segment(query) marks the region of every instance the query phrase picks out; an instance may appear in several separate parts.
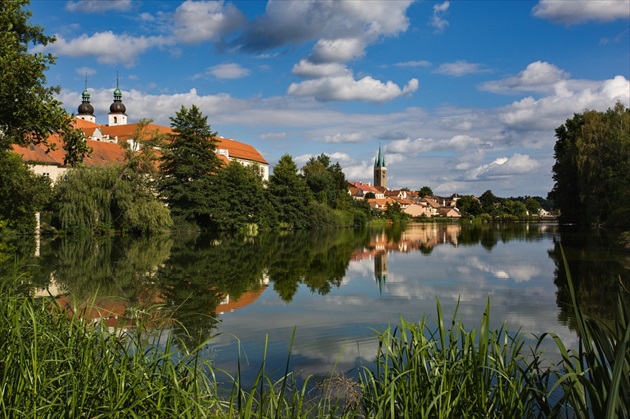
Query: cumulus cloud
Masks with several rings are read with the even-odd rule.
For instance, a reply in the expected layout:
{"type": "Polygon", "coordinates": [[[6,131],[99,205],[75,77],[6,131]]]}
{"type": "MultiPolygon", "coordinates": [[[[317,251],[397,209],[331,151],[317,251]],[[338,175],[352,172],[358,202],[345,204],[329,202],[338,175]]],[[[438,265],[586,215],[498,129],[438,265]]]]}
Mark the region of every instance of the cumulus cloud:
{"type": "Polygon", "coordinates": [[[598,82],[575,82],[563,80],[558,82],[554,85],[554,93],[537,100],[531,97],[527,97],[499,110],[498,114],[501,122],[509,129],[528,131],[535,130],[548,131],[554,129],[568,117],[574,113],[578,113],[588,109],[605,110],[619,101],[626,106],[630,106],[630,81],[623,76],[616,76],[615,78],[598,82]]]}
{"type": "Polygon", "coordinates": [[[74,12],[97,13],[111,11],[126,11],[131,10],[132,0],[79,0],[75,1],[68,1],[66,5],[66,10],[74,12]]]}
{"type": "Polygon", "coordinates": [[[336,133],[332,135],[326,135],[324,138],[324,142],[329,143],[354,143],[361,142],[364,138],[363,134],[358,132],[352,133],[336,133]]]}
{"type": "Polygon", "coordinates": [[[287,133],[285,132],[268,132],[260,134],[260,138],[266,140],[276,140],[283,139],[287,137],[287,133]]]}
{"type": "Polygon", "coordinates": [[[427,138],[418,138],[414,140],[406,139],[393,141],[386,147],[386,151],[390,153],[411,154],[415,154],[443,150],[452,150],[461,151],[479,148],[491,148],[491,144],[478,138],[465,135],[456,135],[450,138],[438,140],[427,138]]]}
{"type": "Polygon", "coordinates": [[[289,45],[320,39],[313,50],[313,61],[320,60],[328,61],[352,59],[363,54],[363,48],[384,36],[394,36],[408,29],[409,21],[405,13],[412,1],[408,0],[392,2],[383,0],[366,2],[347,0],[328,2],[296,0],[290,0],[279,2],[268,2],[265,14],[255,19],[232,44],[244,50],[258,53],[289,45]]]}
{"type": "Polygon", "coordinates": [[[97,71],[94,69],[90,67],[80,67],[75,70],[77,74],[81,75],[82,76],[88,76],[96,74],[97,71]]]}
{"type": "Polygon", "coordinates": [[[481,85],[481,89],[497,93],[532,92],[545,92],[552,91],[557,82],[570,78],[570,74],[554,65],[546,62],[537,61],[528,65],[525,69],[515,76],[500,80],[487,82],[481,85]]]}
{"type": "Polygon", "coordinates": [[[250,70],[244,67],[239,64],[233,63],[222,63],[208,68],[208,73],[215,77],[219,79],[237,79],[245,77],[250,74],[250,70]]]}
{"type": "Polygon", "coordinates": [[[177,8],[173,17],[174,26],[173,31],[178,40],[185,43],[198,43],[204,41],[218,41],[242,28],[246,20],[242,12],[231,3],[224,4],[224,1],[195,1],[187,0],[177,8]]]}
{"type": "Polygon", "coordinates": [[[501,157],[496,159],[490,163],[482,165],[468,171],[464,174],[463,179],[469,181],[506,177],[531,173],[538,169],[540,165],[539,161],[534,160],[527,155],[516,153],[510,157],[501,157]]]}
{"type": "Polygon", "coordinates": [[[470,63],[464,60],[460,60],[450,63],[445,63],[441,65],[433,71],[433,73],[447,75],[457,77],[473,74],[489,72],[490,70],[486,69],[482,64],[470,63]]]}
{"type": "Polygon", "coordinates": [[[387,102],[402,96],[410,94],[416,91],[418,87],[418,80],[414,78],[409,81],[402,89],[396,84],[390,81],[384,83],[369,76],[356,80],[349,71],[347,75],[320,78],[291,84],[287,91],[289,95],[300,96],[308,96],[313,97],[320,101],[362,101],[378,103],[387,102]]]}
{"type": "Polygon", "coordinates": [[[310,59],[314,62],[323,62],[327,63],[332,62],[346,62],[359,57],[363,55],[364,51],[365,42],[358,38],[342,38],[338,39],[320,39],[314,47],[310,59]]]}
{"type": "Polygon", "coordinates": [[[546,19],[555,23],[561,23],[569,25],[590,21],[608,22],[620,19],[628,19],[630,16],[630,0],[591,0],[569,1],[545,0],[540,0],[538,4],[533,8],[533,14],[540,18],[546,19]]]}
{"type": "Polygon", "coordinates": [[[39,45],[32,50],[36,52],[47,50],[61,56],[69,56],[73,57],[84,56],[95,56],[99,63],[110,64],[122,64],[126,66],[134,66],[139,55],[148,49],[158,46],[164,46],[172,44],[172,40],[161,36],[137,37],[126,35],[116,35],[110,31],[105,32],[98,32],[91,36],[85,34],[70,40],[66,40],[62,35],[56,35],[56,42],[45,46],[39,45]]]}
{"type": "Polygon", "coordinates": [[[306,78],[317,78],[335,76],[343,76],[349,74],[349,71],[344,65],[336,63],[327,63],[317,64],[302,58],[299,63],[294,65],[292,72],[295,75],[306,78]]]}
{"type": "Polygon", "coordinates": [[[396,63],[395,66],[400,67],[429,67],[432,65],[430,61],[422,60],[418,60],[416,61],[411,61],[396,63]]]}
{"type": "Polygon", "coordinates": [[[439,33],[443,32],[445,28],[449,25],[449,22],[442,17],[447,13],[450,4],[449,0],[443,3],[434,5],[433,8],[433,15],[431,21],[431,26],[435,27],[435,32],[439,33]]]}

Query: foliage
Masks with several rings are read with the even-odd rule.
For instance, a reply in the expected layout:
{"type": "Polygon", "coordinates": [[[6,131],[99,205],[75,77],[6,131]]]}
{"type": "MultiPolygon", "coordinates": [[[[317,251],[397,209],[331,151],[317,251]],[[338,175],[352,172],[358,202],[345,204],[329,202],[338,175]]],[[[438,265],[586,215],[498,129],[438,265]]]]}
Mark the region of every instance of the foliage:
{"type": "Polygon", "coordinates": [[[325,204],[334,209],[348,209],[351,205],[351,199],[347,192],[347,182],[345,176],[339,163],[332,164],[329,156],[322,154],[316,157],[311,157],[302,169],[303,174],[307,184],[313,195],[319,202],[325,204]]]}
{"type": "Polygon", "coordinates": [[[269,180],[268,193],[278,215],[278,221],[289,228],[300,229],[308,227],[308,210],[312,195],[304,179],[297,171],[297,167],[290,155],[284,154],[275,167],[269,180]]]}
{"type": "Polygon", "coordinates": [[[217,141],[215,132],[213,132],[198,107],[193,104],[190,110],[184,106],[171,118],[171,126],[175,134],[170,137],[169,142],[165,147],[160,166],[160,180],[159,189],[162,197],[168,205],[173,217],[180,218],[188,222],[193,222],[203,227],[209,226],[212,221],[215,208],[215,201],[214,196],[217,191],[217,175],[222,164],[215,152],[217,141]]]}
{"type": "Polygon", "coordinates": [[[48,87],[44,73],[56,61],[51,54],[29,53],[29,48],[43,46],[55,41],[54,37],[46,36],[42,27],[30,24],[29,20],[32,14],[27,8],[29,0],[0,1],[0,75],[0,144],[0,148],[7,149],[13,144],[24,145],[44,142],[50,134],[69,127],[68,116],[58,100],[53,97],[60,91],[57,87],[48,87]]]}
{"type": "Polygon", "coordinates": [[[63,148],[65,152],[64,161],[64,165],[74,167],[83,162],[84,158],[91,155],[92,147],[87,144],[83,131],[82,131],[69,125],[62,131],[63,143],[63,148]]]}
{"type": "Polygon", "coordinates": [[[433,196],[433,192],[431,188],[427,186],[423,186],[418,192],[420,198],[425,198],[423,197],[429,196],[429,197],[433,196]]]}
{"type": "Polygon", "coordinates": [[[245,166],[235,161],[233,161],[218,172],[217,181],[217,193],[214,198],[216,202],[212,221],[213,227],[219,230],[237,230],[249,224],[255,224],[263,228],[273,227],[276,223],[276,217],[271,204],[268,200],[259,166],[245,166]]]}
{"type": "Polygon", "coordinates": [[[483,210],[482,206],[479,201],[471,196],[460,196],[457,202],[457,207],[461,213],[468,215],[477,216],[482,214],[483,210]]]}
{"type": "Polygon", "coordinates": [[[589,110],[575,116],[556,129],[557,142],[554,149],[556,162],[553,167],[554,188],[549,194],[561,212],[561,221],[567,223],[576,223],[581,225],[606,223],[623,227],[630,226],[630,203],[621,197],[630,196],[630,109],[626,109],[620,102],[615,107],[604,112],[589,110]]]}
{"type": "Polygon", "coordinates": [[[69,170],[56,184],[54,188],[55,197],[54,206],[57,217],[57,226],[69,233],[82,232],[92,234],[103,234],[113,229],[142,234],[149,234],[167,231],[172,225],[169,209],[163,206],[155,196],[154,191],[141,175],[127,170],[126,166],[109,166],[97,168],[89,168],[81,167],[69,170]]]}
{"type": "Polygon", "coordinates": [[[51,197],[50,179],[33,173],[22,160],[20,156],[11,152],[0,150],[0,198],[0,229],[7,228],[22,233],[33,233],[35,229],[35,213],[42,210],[51,197]]]}

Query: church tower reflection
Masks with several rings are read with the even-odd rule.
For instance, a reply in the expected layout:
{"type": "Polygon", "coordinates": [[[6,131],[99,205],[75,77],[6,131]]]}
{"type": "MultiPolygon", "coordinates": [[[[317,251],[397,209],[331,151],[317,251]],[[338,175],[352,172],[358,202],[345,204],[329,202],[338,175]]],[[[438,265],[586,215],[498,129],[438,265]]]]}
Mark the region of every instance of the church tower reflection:
{"type": "Polygon", "coordinates": [[[376,254],[374,258],[374,267],[375,279],[378,286],[380,294],[382,295],[384,285],[385,285],[387,280],[388,266],[388,255],[387,251],[380,253],[376,254]]]}

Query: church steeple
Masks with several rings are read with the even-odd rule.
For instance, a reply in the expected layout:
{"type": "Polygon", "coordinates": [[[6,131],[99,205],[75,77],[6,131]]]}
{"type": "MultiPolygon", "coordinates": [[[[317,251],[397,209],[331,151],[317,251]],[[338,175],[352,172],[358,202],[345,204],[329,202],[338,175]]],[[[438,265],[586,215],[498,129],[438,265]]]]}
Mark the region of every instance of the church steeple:
{"type": "Polygon", "coordinates": [[[77,118],[85,120],[92,122],[96,122],[94,114],[94,109],[90,102],[90,96],[89,92],[87,88],[87,74],[85,77],[85,88],[82,94],[82,102],[80,106],[79,104],[77,118]]]}
{"type": "Polygon", "coordinates": [[[114,102],[110,106],[110,113],[108,114],[109,120],[109,125],[126,125],[127,123],[126,107],[122,102],[122,93],[119,87],[119,83],[118,72],[117,75],[117,85],[114,91],[114,102]]]}
{"type": "Polygon", "coordinates": [[[375,161],[374,166],[374,186],[380,187],[387,188],[387,182],[386,173],[387,169],[386,167],[384,155],[382,152],[380,144],[379,145],[378,154],[375,161]]]}

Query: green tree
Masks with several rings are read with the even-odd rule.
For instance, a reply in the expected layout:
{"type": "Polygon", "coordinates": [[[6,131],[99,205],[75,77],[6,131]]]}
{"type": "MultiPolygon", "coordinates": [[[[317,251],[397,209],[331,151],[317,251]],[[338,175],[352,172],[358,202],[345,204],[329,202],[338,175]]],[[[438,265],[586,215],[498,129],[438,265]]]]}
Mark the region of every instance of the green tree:
{"type": "Polygon", "coordinates": [[[479,200],[474,198],[471,196],[465,195],[467,196],[461,196],[457,201],[457,207],[462,213],[474,216],[477,216],[483,213],[483,209],[479,200]]]}
{"type": "Polygon", "coordinates": [[[35,213],[42,210],[51,197],[51,191],[50,180],[46,177],[34,174],[22,160],[19,155],[0,149],[0,198],[0,229],[7,228],[22,233],[32,233],[35,228],[35,213]]]}
{"type": "Polygon", "coordinates": [[[492,214],[493,210],[493,209],[498,202],[499,201],[497,197],[493,194],[491,190],[486,190],[479,198],[479,200],[483,208],[484,212],[491,214],[492,214]]]}
{"type": "Polygon", "coordinates": [[[325,204],[334,209],[348,209],[352,207],[351,197],[347,194],[347,182],[345,176],[339,163],[332,164],[329,156],[322,154],[316,157],[311,157],[302,169],[307,185],[318,202],[325,204]]]}
{"type": "Polygon", "coordinates": [[[424,198],[426,196],[433,196],[433,192],[431,188],[427,186],[423,186],[418,192],[419,196],[422,198],[424,198]]]}
{"type": "Polygon", "coordinates": [[[290,228],[299,229],[308,227],[308,211],[309,203],[312,198],[311,193],[304,179],[297,171],[297,167],[290,155],[284,154],[275,167],[269,181],[268,193],[278,215],[278,221],[286,227],[290,228]]]}
{"type": "Polygon", "coordinates": [[[141,234],[148,234],[164,232],[171,228],[172,224],[169,210],[156,198],[154,189],[147,183],[145,178],[132,171],[125,171],[125,166],[109,166],[96,168],[79,167],[70,170],[54,186],[55,195],[54,206],[57,226],[69,233],[103,234],[113,229],[141,234]]]}
{"type": "Polygon", "coordinates": [[[530,197],[529,197],[525,199],[524,204],[530,216],[534,216],[538,215],[539,210],[541,206],[540,202],[534,198],[530,197]]]}
{"type": "Polygon", "coordinates": [[[246,166],[234,161],[219,171],[217,181],[216,210],[213,215],[213,226],[220,230],[234,230],[242,228],[249,224],[255,224],[264,228],[272,227],[275,223],[275,214],[271,213],[273,209],[266,194],[259,166],[246,166]]]}
{"type": "Polygon", "coordinates": [[[556,130],[557,141],[555,147],[556,162],[553,168],[554,188],[549,194],[561,212],[561,221],[582,224],[599,224],[606,223],[625,227],[630,226],[630,204],[623,197],[630,195],[630,109],[626,109],[621,103],[617,103],[613,108],[603,112],[588,110],[581,114],[577,114],[556,130]]]}
{"type": "Polygon", "coordinates": [[[212,220],[216,202],[214,196],[216,192],[217,175],[222,164],[215,152],[217,142],[216,135],[207,123],[207,119],[196,106],[192,105],[190,109],[183,106],[176,116],[171,118],[171,126],[175,134],[171,136],[170,141],[165,147],[160,166],[160,182],[159,189],[162,196],[168,205],[174,218],[195,223],[201,226],[209,226],[212,220]]]}
{"type": "Polygon", "coordinates": [[[30,24],[29,20],[32,14],[26,7],[30,2],[26,0],[0,1],[0,75],[0,148],[8,149],[12,144],[24,145],[45,142],[52,133],[69,130],[69,118],[59,102],[54,97],[60,88],[47,86],[45,72],[49,67],[55,63],[55,59],[51,54],[29,53],[29,48],[47,45],[55,40],[55,37],[46,36],[42,27],[30,24]]]}

